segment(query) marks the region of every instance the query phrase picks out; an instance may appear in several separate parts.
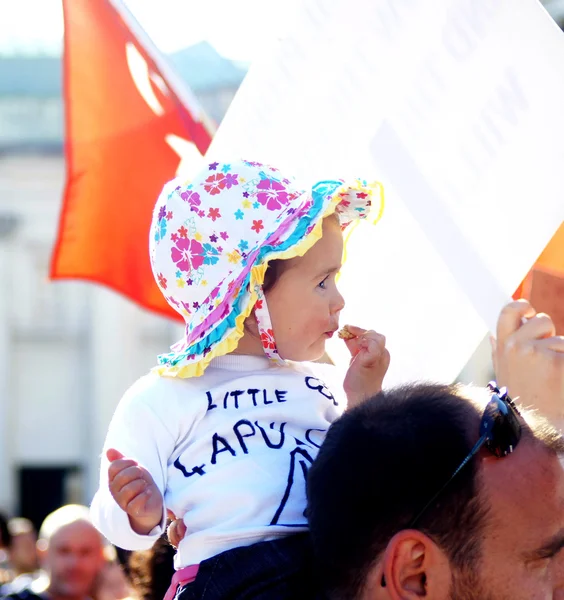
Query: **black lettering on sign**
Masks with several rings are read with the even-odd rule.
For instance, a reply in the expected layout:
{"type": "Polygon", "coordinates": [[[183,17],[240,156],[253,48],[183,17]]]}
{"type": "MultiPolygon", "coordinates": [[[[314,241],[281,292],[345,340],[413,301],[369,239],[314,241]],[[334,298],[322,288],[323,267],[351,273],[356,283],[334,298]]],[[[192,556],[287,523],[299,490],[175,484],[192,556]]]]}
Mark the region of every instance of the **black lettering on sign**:
{"type": "Polygon", "coordinates": [[[305,378],[306,386],[310,389],[317,391],[326,398],[332,401],[335,406],[338,406],[338,402],[336,401],[334,397],[329,390],[322,381],[313,377],[309,376],[305,378]]]}
{"type": "Polygon", "coordinates": [[[224,405],[224,409],[227,409],[227,401],[229,397],[229,392],[226,392],[224,396],[223,405],[224,405]]]}
{"type": "Polygon", "coordinates": [[[275,395],[278,402],[281,403],[286,402],[287,398],[286,400],[285,396],[287,393],[287,391],[281,390],[275,390],[275,395]]]}
{"type": "Polygon", "coordinates": [[[273,402],[272,400],[268,401],[267,398],[267,390],[265,389],[263,389],[263,400],[265,405],[273,404],[273,402]]]}
{"type": "Polygon", "coordinates": [[[235,424],[233,428],[235,434],[244,453],[248,455],[248,451],[245,441],[244,443],[244,438],[251,437],[255,435],[255,429],[251,422],[245,419],[242,419],[235,424]],[[244,434],[239,431],[242,426],[246,426],[250,429],[250,433],[244,434]]]}
{"type": "Polygon", "coordinates": [[[230,394],[234,399],[234,404],[236,409],[240,408],[239,407],[239,402],[238,400],[239,396],[243,394],[245,392],[242,390],[234,390],[236,391],[231,391],[230,394]]]}
{"type": "Polygon", "coordinates": [[[195,466],[189,473],[187,470],[182,464],[178,457],[174,462],[174,467],[181,471],[184,477],[188,478],[196,474],[203,476],[205,473],[204,469],[205,465],[195,466]]]}
{"type": "MultiPolygon", "coordinates": [[[[280,439],[277,444],[273,443],[268,436],[264,428],[255,420],[255,424],[259,429],[265,442],[268,447],[274,449],[278,449],[282,447],[285,439],[284,428],[287,422],[281,423],[279,432],[280,434],[280,439]]],[[[274,422],[270,424],[270,429],[274,432],[274,422]]]]}
{"type": "Polygon", "coordinates": [[[253,405],[256,407],[257,406],[256,395],[260,390],[258,389],[248,389],[247,392],[249,394],[252,396],[253,405]]]}
{"type": "Polygon", "coordinates": [[[208,402],[208,406],[207,410],[209,411],[215,408],[217,408],[217,405],[213,403],[213,399],[210,391],[207,391],[206,394],[208,402]]]}
{"type": "Polygon", "coordinates": [[[226,451],[230,452],[232,456],[236,456],[236,452],[230,445],[225,438],[221,437],[216,433],[214,433],[212,441],[213,450],[212,452],[211,463],[216,464],[218,454],[226,451]],[[220,443],[223,447],[221,449],[219,446],[220,443]]]}
{"type": "Polygon", "coordinates": [[[308,429],[306,432],[305,436],[308,442],[317,448],[321,448],[321,443],[316,443],[311,437],[311,433],[314,432],[319,432],[324,434],[328,431],[324,429],[308,429]]]}

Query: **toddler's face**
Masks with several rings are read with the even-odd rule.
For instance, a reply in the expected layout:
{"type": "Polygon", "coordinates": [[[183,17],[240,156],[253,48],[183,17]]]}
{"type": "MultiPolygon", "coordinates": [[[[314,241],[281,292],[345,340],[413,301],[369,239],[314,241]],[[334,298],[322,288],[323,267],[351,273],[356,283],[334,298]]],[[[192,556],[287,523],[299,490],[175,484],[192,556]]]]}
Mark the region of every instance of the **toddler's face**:
{"type": "Polygon", "coordinates": [[[323,237],[302,257],[291,259],[287,261],[278,280],[266,296],[278,351],[282,358],[295,361],[315,360],[321,357],[325,350],[325,342],[339,329],[339,315],[344,305],[344,300],[337,288],[335,278],[341,266],[343,251],[343,236],[336,217],[329,217],[323,221],[323,237]]]}

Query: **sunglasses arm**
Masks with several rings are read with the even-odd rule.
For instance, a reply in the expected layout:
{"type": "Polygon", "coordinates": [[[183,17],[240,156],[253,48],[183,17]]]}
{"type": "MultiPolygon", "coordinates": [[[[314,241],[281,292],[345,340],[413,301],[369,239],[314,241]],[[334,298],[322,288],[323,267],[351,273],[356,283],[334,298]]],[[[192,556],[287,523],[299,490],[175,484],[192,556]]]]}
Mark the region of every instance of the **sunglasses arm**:
{"type": "Polygon", "coordinates": [[[470,452],[446,482],[409,524],[407,528],[414,528],[421,517],[437,499],[442,494],[445,489],[458,474],[479,451],[488,439],[490,433],[485,433],[478,440],[470,452]]]}

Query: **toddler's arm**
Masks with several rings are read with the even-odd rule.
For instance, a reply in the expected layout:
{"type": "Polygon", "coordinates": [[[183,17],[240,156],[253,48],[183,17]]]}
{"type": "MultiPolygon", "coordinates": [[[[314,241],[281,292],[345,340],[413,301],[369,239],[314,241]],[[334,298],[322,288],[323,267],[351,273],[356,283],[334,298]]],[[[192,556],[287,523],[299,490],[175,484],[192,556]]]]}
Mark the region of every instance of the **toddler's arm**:
{"type": "Polygon", "coordinates": [[[167,406],[167,398],[155,398],[155,389],[147,386],[143,378],[128,390],[118,406],[109,428],[102,456],[100,474],[100,484],[91,506],[92,521],[104,536],[117,546],[129,550],[149,549],[164,531],[166,519],[166,511],[163,498],[166,485],[167,461],[174,449],[175,442],[174,437],[161,416],[155,411],[155,405],[167,406]],[[151,490],[150,496],[135,501],[140,483],[136,481],[136,471],[143,474],[151,490]],[[137,509],[141,510],[140,519],[131,518],[131,513],[137,509]],[[133,501],[129,515],[125,510],[128,499],[133,501]],[[135,465],[133,472],[125,470],[135,465]],[[160,513],[160,519],[155,518],[156,512],[160,513]],[[118,471],[122,474],[116,482],[118,471]],[[149,501],[149,511],[144,500],[149,501]],[[126,489],[129,483],[134,489],[126,489]],[[157,526],[149,527],[155,521],[157,526]]]}
{"type": "Polygon", "coordinates": [[[344,336],[340,331],[340,336],[345,342],[351,354],[351,362],[344,381],[344,388],[348,401],[348,408],[352,408],[381,391],[384,378],[390,364],[390,355],[386,347],[386,339],[383,335],[371,330],[367,330],[347,324],[344,336]]]}

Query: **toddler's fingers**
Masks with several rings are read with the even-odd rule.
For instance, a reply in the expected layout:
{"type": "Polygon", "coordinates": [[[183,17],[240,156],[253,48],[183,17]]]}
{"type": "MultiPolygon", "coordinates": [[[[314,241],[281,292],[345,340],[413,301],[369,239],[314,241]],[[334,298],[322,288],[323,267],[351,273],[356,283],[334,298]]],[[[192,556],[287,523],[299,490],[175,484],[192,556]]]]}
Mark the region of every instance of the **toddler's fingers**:
{"type": "Polygon", "coordinates": [[[186,533],[186,527],[182,519],[177,519],[172,522],[169,527],[167,531],[167,536],[170,544],[177,548],[179,544],[184,537],[186,533]]]}
{"type": "Polygon", "coordinates": [[[349,332],[352,336],[358,337],[362,336],[367,330],[356,326],[347,324],[342,328],[349,332]]]}
{"type": "Polygon", "coordinates": [[[130,482],[121,488],[118,494],[118,500],[119,505],[123,507],[125,506],[129,507],[132,501],[144,492],[148,488],[148,484],[143,480],[136,479],[136,480],[130,482]]]}
{"type": "Polygon", "coordinates": [[[106,455],[107,459],[111,462],[113,462],[116,460],[120,459],[125,458],[123,454],[117,450],[113,448],[111,448],[107,450],[106,455]]]}
{"type": "Polygon", "coordinates": [[[144,487],[144,489],[125,504],[125,511],[130,515],[134,517],[138,517],[142,516],[146,509],[146,506],[152,497],[154,492],[150,486],[144,487]]]}
{"type": "Polygon", "coordinates": [[[361,338],[367,340],[375,342],[379,347],[384,348],[386,344],[386,338],[384,335],[377,332],[373,330],[369,330],[364,333],[361,338]]]}
{"type": "Polygon", "coordinates": [[[116,462],[110,466],[109,475],[109,483],[116,489],[120,489],[132,481],[139,479],[147,482],[146,478],[143,476],[143,472],[134,461],[123,461],[123,466],[116,462]]]}
{"type": "Polygon", "coordinates": [[[390,361],[390,356],[389,352],[385,346],[385,339],[384,341],[367,338],[364,342],[365,346],[365,355],[361,357],[363,366],[371,367],[377,364],[386,365],[386,369],[390,361]]]}

